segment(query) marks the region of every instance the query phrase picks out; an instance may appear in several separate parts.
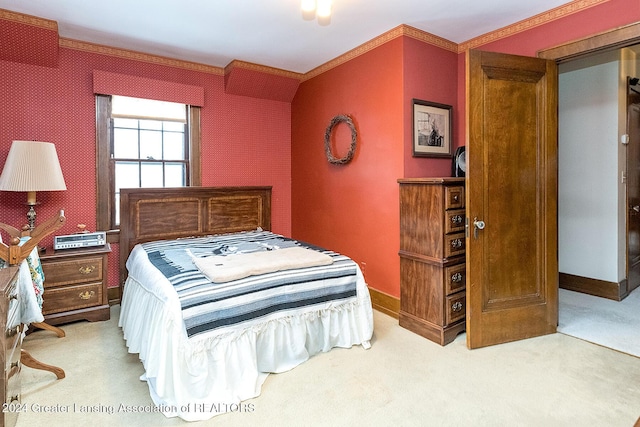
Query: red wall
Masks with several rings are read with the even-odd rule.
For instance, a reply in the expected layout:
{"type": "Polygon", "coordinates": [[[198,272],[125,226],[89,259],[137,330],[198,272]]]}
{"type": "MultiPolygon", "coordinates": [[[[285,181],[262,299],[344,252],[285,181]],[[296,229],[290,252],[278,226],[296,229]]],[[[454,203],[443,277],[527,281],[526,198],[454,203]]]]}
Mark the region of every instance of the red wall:
{"type": "MultiPolygon", "coordinates": [[[[292,108],[292,230],[294,237],[344,252],[360,263],[366,262],[365,276],[369,286],[392,296],[399,297],[399,231],[397,179],[401,177],[422,177],[451,176],[451,159],[413,158],[411,152],[412,98],[453,105],[454,148],[465,143],[465,54],[457,54],[408,37],[400,37],[303,83],[295,96],[292,108]],[[327,164],[322,150],[324,131],[332,116],[350,112],[359,126],[359,140],[358,154],[350,164],[338,167],[327,164]]],[[[486,50],[533,56],[540,50],[640,20],[640,3],[636,0],[612,0],[480,47],[486,50]]]]}
{"type": "MultiPolygon", "coordinates": [[[[64,207],[67,223],[59,234],[73,233],[77,223],[86,223],[91,231],[95,229],[96,214],[95,143],[95,105],[92,81],[92,70],[101,70],[205,87],[205,103],[201,110],[202,156],[202,182],[204,186],[223,185],[273,185],[273,207],[272,228],[277,233],[291,234],[290,139],[291,106],[289,102],[275,101],[226,94],[224,90],[224,76],[220,73],[203,72],[65,48],[60,48],[57,67],[48,67],[0,60],[0,165],[4,164],[12,141],[21,139],[53,142],[56,146],[68,191],[39,193],[37,211],[39,220],[48,218],[64,207]]],[[[0,221],[19,226],[26,223],[26,193],[0,192],[0,221]]],[[[118,286],[118,245],[112,245],[113,251],[109,258],[109,287],[118,286]]],[[[51,246],[52,237],[44,240],[45,246],[51,246]]]]}
{"type": "MultiPolygon", "coordinates": [[[[95,228],[95,112],[92,88],[92,70],[97,69],[205,87],[205,104],[202,111],[203,159],[203,185],[273,185],[273,230],[345,253],[361,264],[370,287],[394,296],[399,296],[398,178],[420,176],[446,176],[450,174],[450,161],[445,159],[413,158],[411,154],[411,99],[415,98],[452,105],[454,117],[454,147],[465,143],[465,95],[464,56],[406,36],[393,39],[346,62],[301,83],[292,103],[226,94],[223,75],[60,47],[58,65],[54,68],[0,60],[0,162],[4,163],[11,141],[17,139],[50,141],[56,144],[69,190],[65,192],[39,194],[39,217],[44,219],[64,207],[69,223],[61,232],[72,232],[76,223],[83,222],[95,228]],[[358,133],[358,145],[354,159],[346,166],[329,165],[324,153],[324,133],[331,119],[341,113],[353,117],[358,133]]],[[[611,0],[577,13],[485,45],[482,49],[533,56],[539,50],[640,20],[640,3],[636,0],[611,0]]],[[[25,195],[0,192],[0,219],[18,225],[25,222],[25,195]]],[[[341,157],[347,150],[351,135],[345,125],[337,125],[332,136],[335,156],[341,157]]],[[[111,271],[110,286],[117,284],[117,270],[111,271]]],[[[117,265],[117,248],[110,258],[112,269],[117,265]]]]}
{"type": "MultiPolygon", "coordinates": [[[[399,296],[399,215],[397,179],[407,176],[433,176],[450,174],[450,160],[411,158],[411,124],[412,97],[454,105],[456,100],[456,54],[405,36],[401,36],[301,84],[292,104],[292,229],[293,237],[344,253],[360,263],[369,286],[390,295],[399,296]],[[328,163],[323,149],[325,131],[332,118],[340,114],[351,114],[358,131],[358,145],[355,157],[349,164],[338,166],[328,163]]],[[[351,134],[335,132],[337,158],[346,153],[351,134]]]]}

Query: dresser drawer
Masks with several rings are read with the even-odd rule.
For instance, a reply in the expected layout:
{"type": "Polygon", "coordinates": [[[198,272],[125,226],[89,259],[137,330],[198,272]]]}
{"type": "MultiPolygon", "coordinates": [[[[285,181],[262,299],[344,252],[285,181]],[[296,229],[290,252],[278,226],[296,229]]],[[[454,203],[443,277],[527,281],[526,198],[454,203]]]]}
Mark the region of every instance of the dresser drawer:
{"type": "Polygon", "coordinates": [[[43,309],[45,315],[95,306],[102,304],[103,298],[103,283],[91,283],[89,284],[78,285],[49,289],[45,294],[43,309]]]}
{"type": "Polygon", "coordinates": [[[5,372],[7,372],[20,360],[20,356],[22,339],[23,325],[19,324],[11,328],[7,328],[5,331],[4,343],[5,365],[5,372]]]}
{"type": "Polygon", "coordinates": [[[21,409],[21,385],[20,374],[21,370],[18,368],[13,371],[8,373],[5,386],[5,404],[2,408],[6,408],[6,412],[3,413],[5,426],[15,426],[19,414],[21,409]]]}
{"type": "Polygon", "coordinates": [[[466,292],[460,292],[446,298],[445,308],[446,312],[446,324],[449,325],[457,321],[465,318],[466,312],[466,292]]]}
{"type": "Polygon", "coordinates": [[[21,308],[20,301],[17,289],[14,284],[8,293],[7,297],[8,303],[7,311],[6,328],[8,330],[15,327],[20,325],[21,319],[21,308]]]}
{"type": "Polygon", "coordinates": [[[463,263],[443,268],[444,275],[443,282],[445,285],[445,295],[450,295],[463,290],[466,288],[466,265],[467,264],[463,263]]]}
{"type": "Polygon", "coordinates": [[[45,277],[44,285],[46,289],[72,284],[95,282],[103,280],[103,256],[58,260],[52,260],[41,263],[45,277]]]}
{"type": "Polygon", "coordinates": [[[454,209],[460,209],[464,207],[465,199],[464,186],[450,186],[445,188],[445,210],[454,209]]]}
{"type": "Polygon", "coordinates": [[[447,234],[457,232],[464,231],[465,227],[465,209],[458,209],[458,210],[445,211],[446,218],[445,221],[445,233],[447,234]]]}
{"type": "Polygon", "coordinates": [[[456,233],[458,234],[446,235],[445,236],[444,253],[444,257],[447,258],[465,253],[465,233],[456,233]]]}

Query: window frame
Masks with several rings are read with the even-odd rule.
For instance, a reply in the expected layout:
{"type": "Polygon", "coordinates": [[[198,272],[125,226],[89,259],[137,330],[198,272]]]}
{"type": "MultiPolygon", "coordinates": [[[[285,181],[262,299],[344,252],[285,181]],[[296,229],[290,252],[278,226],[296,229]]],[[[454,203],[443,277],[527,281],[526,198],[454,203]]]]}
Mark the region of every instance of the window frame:
{"type": "MultiPolygon", "coordinates": [[[[96,94],[96,188],[97,197],[96,204],[96,229],[107,232],[109,242],[119,242],[119,229],[113,226],[114,197],[111,193],[114,183],[114,171],[110,157],[112,136],[111,105],[111,96],[96,94]]],[[[201,186],[201,143],[200,120],[200,107],[187,105],[188,170],[188,178],[189,186],[201,186]]]]}

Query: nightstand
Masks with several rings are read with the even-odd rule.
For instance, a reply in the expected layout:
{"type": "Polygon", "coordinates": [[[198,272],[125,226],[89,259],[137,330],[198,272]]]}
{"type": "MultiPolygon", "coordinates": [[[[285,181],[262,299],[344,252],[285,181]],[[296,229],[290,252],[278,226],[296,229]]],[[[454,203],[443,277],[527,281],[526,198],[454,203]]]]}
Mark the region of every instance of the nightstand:
{"type": "Polygon", "coordinates": [[[40,255],[41,262],[45,278],[44,283],[45,291],[43,297],[43,313],[46,323],[54,325],[80,320],[96,321],[109,320],[110,314],[107,291],[108,263],[108,255],[111,251],[109,243],[99,247],[50,251],[40,255]]]}

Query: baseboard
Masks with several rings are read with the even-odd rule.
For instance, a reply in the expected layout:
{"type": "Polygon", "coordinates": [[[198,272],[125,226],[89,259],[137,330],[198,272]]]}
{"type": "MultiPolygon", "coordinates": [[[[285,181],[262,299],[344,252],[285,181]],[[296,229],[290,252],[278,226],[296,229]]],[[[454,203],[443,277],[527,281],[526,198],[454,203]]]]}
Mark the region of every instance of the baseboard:
{"type": "Polygon", "coordinates": [[[372,307],[376,310],[395,318],[398,319],[399,315],[400,307],[400,299],[387,294],[372,288],[369,288],[372,303],[372,307]]]}
{"type": "Polygon", "coordinates": [[[618,283],[601,280],[563,273],[559,273],[559,286],[560,288],[592,295],[617,301],[622,300],[628,293],[627,281],[626,279],[618,283]]]}

